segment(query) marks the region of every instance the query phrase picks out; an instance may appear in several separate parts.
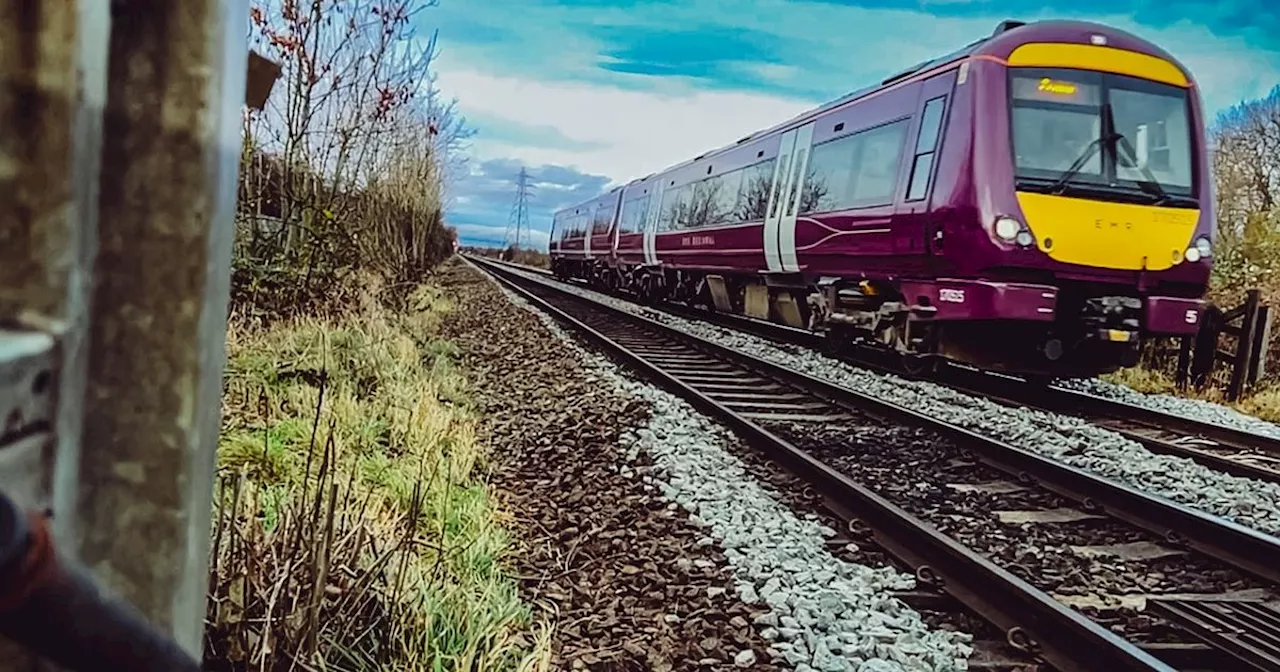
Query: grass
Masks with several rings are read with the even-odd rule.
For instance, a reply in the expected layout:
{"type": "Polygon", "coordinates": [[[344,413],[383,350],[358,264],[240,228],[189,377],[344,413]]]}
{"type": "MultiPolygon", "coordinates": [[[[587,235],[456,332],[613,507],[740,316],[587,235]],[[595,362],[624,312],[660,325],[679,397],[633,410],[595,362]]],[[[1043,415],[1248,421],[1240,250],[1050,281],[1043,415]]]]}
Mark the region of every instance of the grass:
{"type": "Polygon", "coordinates": [[[431,287],[419,287],[402,310],[388,310],[367,291],[349,315],[327,319],[296,319],[255,331],[234,320],[228,334],[228,362],[211,567],[207,669],[442,670],[546,670],[550,663],[550,628],[533,620],[505,566],[513,542],[503,530],[484,478],[485,451],[476,439],[466,380],[455,367],[456,347],[435,337],[440,320],[453,306],[431,287]]]}
{"type": "Polygon", "coordinates": [[[1202,391],[1192,389],[1178,390],[1174,379],[1160,371],[1140,366],[1120,370],[1100,377],[1104,380],[1129,387],[1137,391],[1149,394],[1163,394],[1207,401],[1222,404],[1263,420],[1280,423],[1280,385],[1265,382],[1248,391],[1236,402],[1227,402],[1223,390],[1215,387],[1209,387],[1202,391]]]}

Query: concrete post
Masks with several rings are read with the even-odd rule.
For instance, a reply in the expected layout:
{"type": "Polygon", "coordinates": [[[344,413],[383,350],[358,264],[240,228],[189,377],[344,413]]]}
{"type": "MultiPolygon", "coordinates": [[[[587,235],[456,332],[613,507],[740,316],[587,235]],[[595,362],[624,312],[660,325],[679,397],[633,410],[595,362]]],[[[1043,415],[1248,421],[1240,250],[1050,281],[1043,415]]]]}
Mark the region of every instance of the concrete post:
{"type": "Polygon", "coordinates": [[[246,89],[247,0],[135,0],[112,3],[107,105],[104,120],[99,209],[101,231],[92,304],[91,348],[80,470],[79,557],[101,582],[142,611],[195,656],[201,653],[207,582],[212,489],[219,424],[236,187],[240,154],[240,117],[246,89]]]}
{"type": "MultiPolygon", "coordinates": [[[[0,0],[0,327],[10,329],[4,345],[51,343],[46,355],[27,357],[33,375],[52,369],[51,385],[33,399],[31,384],[0,392],[8,405],[22,407],[28,421],[48,422],[48,431],[27,434],[23,440],[0,447],[0,487],[22,505],[52,511],[55,540],[69,555],[74,555],[79,445],[88,354],[87,334],[92,263],[96,242],[98,157],[106,84],[106,50],[110,24],[107,3],[89,0],[32,2],[0,0]]],[[[40,669],[39,663],[8,641],[0,641],[0,672],[40,669]]],[[[14,356],[12,347],[2,355],[14,356]]]]}

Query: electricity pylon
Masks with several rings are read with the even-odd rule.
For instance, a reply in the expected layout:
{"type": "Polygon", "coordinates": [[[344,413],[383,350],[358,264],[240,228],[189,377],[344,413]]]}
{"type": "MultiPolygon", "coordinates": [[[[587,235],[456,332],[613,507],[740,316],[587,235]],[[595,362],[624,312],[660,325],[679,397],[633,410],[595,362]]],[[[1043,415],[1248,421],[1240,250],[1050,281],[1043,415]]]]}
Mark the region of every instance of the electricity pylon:
{"type": "Polygon", "coordinates": [[[528,207],[528,202],[532,195],[532,186],[529,182],[529,176],[527,170],[522,167],[517,179],[517,191],[510,214],[503,246],[504,250],[513,246],[518,249],[525,247],[529,237],[530,225],[528,207]]]}

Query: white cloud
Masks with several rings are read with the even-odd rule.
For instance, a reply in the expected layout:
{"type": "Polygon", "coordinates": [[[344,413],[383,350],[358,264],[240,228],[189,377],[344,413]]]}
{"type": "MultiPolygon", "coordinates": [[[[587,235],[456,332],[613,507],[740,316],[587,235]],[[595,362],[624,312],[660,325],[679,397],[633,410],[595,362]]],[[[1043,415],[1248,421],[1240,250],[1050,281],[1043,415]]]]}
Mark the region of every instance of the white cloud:
{"type": "MultiPolygon", "coordinates": [[[[446,51],[438,65],[439,84],[447,94],[459,96],[461,111],[491,120],[509,119],[522,126],[547,126],[582,146],[555,146],[555,142],[521,144],[518,137],[486,139],[483,126],[472,145],[478,159],[511,158],[532,165],[549,164],[571,166],[583,172],[606,175],[617,183],[640,177],[779,122],[821,102],[761,93],[699,90],[677,76],[651,81],[659,90],[639,90],[569,80],[589,69],[596,45],[587,39],[561,40],[568,28],[563,24],[551,29],[556,45],[539,58],[565,67],[538,64],[546,76],[514,76],[481,48],[446,51]]],[[[828,67],[802,67],[786,64],[742,63],[740,68],[765,86],[817,78],[857,88],[871,79],[862,73],[882,68],[895,69],[942,53],[989,31],[995,20],[987,18],[928,19],[919,39],[885,48],[892,25],[920,15],[907,10],[870,10],[850,7],[814,6],[801,13],[746,15],[739,11],[727,13],[739,27],[771,31],[790,42],[803,37],[823,54],[851,52],[844,57],[825,57],[828,67]],[[831,25],[859,26],[848,31],[832,32],[831,25]],[[832,66],[847,61],[847,72],[832,66]]],[[[1252,50],[1243,38],[1217,38],[1209,29],[1185,19],[1160,29],[1137,25],[1126,15],[1097,16],[1097,22],[1128,30],[1165,48],[1189,68],[1196,77],[1210,122],[1216,112],[1243,98],[1264,96],[1280,79],[1280,60],[1275,52],[1252,50]]],[[[704,12],[714,5],[735,6],[736,0],[706,0],[697,6],[704,12]]],[[[630,81],[635,76],[615,75],[618,82],[630,81]]],[[[781,0],[761,0],[768,7],[781,0]]]]}
{"type": "Polygon", "coordinates": [[[462,112],[517,118],[523,124],[551,126],[573,140],[602,144],[598,147],[580,150],[527,146],[485,140],[483,127],[472,143],[477,158],[514,158],[527,163],[568,165],[584,172],[607,175],[617,182],[643,176],[692,157],[702,151],[729,144],[747,134],[786,119],[814,106],[814,101],[803,101],[759,94],[727,92],[698,92],[687,89],[661,94],[577,83],[544,82],[506,77],[466,68],[441,66],[438,84],[448,93],[459,95],[462,112]]]}

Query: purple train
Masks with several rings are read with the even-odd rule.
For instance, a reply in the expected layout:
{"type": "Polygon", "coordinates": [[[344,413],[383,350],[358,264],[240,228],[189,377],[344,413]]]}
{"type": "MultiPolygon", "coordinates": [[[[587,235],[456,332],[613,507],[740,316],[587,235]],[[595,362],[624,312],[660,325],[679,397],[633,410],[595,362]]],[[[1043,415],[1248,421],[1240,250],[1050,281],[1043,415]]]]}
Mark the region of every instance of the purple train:
{"type": "Polygon", "coordinates": [[[1002,22],[991,36],[784,122],[555,214],[550,252],[553,272],[650,301],[677,301],[818,330],[838,344],[869,342],[896,352],[912,367],[942,358],[1027,376],[1090,376],[1132,364],[1147,337],[1196,333],[1210,271],[1214,206],[1199,94],[1189,72],[1162,49],[1130,34],[1090,22],[1002,22]]]}

